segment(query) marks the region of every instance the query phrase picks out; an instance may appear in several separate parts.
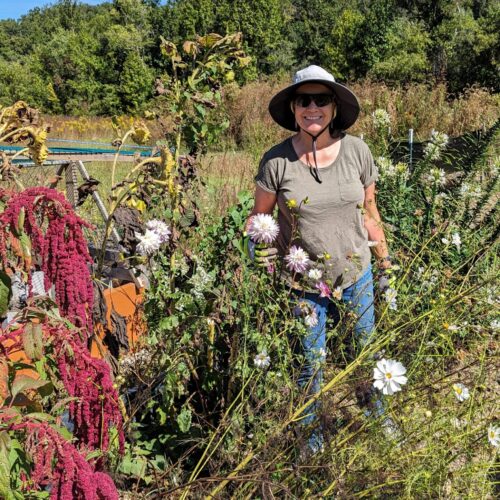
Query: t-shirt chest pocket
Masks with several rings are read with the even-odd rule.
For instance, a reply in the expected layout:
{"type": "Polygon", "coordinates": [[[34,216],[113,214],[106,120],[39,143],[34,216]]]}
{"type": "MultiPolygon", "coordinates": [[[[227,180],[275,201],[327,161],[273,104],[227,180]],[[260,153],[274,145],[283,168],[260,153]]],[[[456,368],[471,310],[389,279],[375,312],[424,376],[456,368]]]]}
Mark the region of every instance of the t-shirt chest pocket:
{"type": "Polygon", "coordinates": [[[339,179],[339,185],[340,197],[342,201],[347,202],[362,202],[364,199],[364,191],[362,183],[359,179],[339,179]]]}

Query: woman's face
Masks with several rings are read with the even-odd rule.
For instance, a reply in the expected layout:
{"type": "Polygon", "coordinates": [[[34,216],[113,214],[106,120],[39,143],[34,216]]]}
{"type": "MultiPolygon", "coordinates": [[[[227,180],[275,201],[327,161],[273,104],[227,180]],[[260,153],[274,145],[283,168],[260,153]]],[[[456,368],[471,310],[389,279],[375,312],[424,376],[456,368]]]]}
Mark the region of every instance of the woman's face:
{"type": "MultiPolygon", "coordinates": [[[[317,134],[329,124],[334,116],[335,105],[334,101],[323,106],[318,106],[314,100],[308,99],[299,99],[295,98],[293,102],[293,108],[296,121],[299,127],[313,135],[317,134]]],[[[331,89],[325,85],[314,83],[301,85],[296,91],[295,96],[302,94],[306,94],[311,95],[316,94],[327,95],[333,95],[331,89]]]]}

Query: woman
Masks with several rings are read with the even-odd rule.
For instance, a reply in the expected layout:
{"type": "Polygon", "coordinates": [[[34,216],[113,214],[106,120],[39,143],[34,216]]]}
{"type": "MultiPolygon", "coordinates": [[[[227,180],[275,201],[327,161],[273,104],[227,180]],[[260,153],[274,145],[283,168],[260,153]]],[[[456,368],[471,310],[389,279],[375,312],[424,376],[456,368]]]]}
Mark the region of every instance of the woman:
{"type": "MultiPolygon", "coordinates": [[[[269,111],[275,122],[296,133],[264,154],[256,178],[255,203],[249,221],[257,214],[272,214],[277,203],[279,231],[275,247],[255,251],[255,244],[249,240],[250,253],[259,265],[269,265],[278,255],[286,256],[292,245],[298,245],[306,251],[312,262],[322,263],[321,272],[316,272],[315,278],[321,275],[321,281],[314,286],[310,280],[298,280],[294,273],[287,276],[303,311],[305,307],[314,318],[309,324],[308,334],[302,341],[305,360],[298,382],[312,394],[320,389],[322,374],[317,368],[318,353],[325,354],[327,316],[335,313],[334,304],[330,298],[331,288],[336,287],[341,298],[356,315],[355,340],[360,346],[366,344],[374,328],[373,285],[371,266],[371,250],[375,255],[379,269],[383,272],[392,265],[375,199],[375,185],[377,170],[368,147],[362,140],[343,132],[355,123],[359,113],[359,104],[355,95],[343,85],[338,84],[330,73],[317,66],[309,66],[295,74],[293,84],[277,93],[269,103],[269,111]]],[[[321,433],[314,432],[308,444],[315,452],[321,445],[321,433]]],[[[312,405],[302,423],[309,424],[316,421],[316,405],[312,405]]]]}

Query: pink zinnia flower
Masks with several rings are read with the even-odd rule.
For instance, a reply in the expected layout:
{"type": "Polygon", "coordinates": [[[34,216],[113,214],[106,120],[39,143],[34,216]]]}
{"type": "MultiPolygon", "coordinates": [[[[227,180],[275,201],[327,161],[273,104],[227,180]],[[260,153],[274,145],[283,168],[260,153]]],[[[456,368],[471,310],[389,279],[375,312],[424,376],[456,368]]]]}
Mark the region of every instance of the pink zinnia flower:
{"type": "Polygon", "coordinates": [[[304,273],[307,269],[310,263],[311,262],[307,253],[303,249],[295,245],[290,248],[289,254],[285,258],[286,263],[287,261],[286,267],[291,271],[298,273],[304,273]]]}
{"type": "Polygon", "coordinates": [[[320,292],[320,297],[327,297],[329,298],[332,294],[332,292],[328,285],[325,282],[321,281],[315,285],[316,287],[320,292]]]}

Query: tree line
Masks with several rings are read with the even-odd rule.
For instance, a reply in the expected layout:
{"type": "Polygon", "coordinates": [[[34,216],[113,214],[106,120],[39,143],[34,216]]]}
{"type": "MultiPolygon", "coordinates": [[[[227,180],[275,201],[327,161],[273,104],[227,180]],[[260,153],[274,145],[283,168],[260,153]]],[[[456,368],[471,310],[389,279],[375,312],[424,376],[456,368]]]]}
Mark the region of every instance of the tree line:
{"type": "Polygon", "coordinates": [[[240,83],[271,75],[284,74],[310,63],[320,64],[332,72],[340,82],[366,78],[383,81],[393,85],[415,82],[446,82],[450,93],[457,93],[472,85],[481,85],[498,92],[500,3],[496,0],[168,0],[165,5],[158,0],[117,0],[93,6],[74,0],[60,0],[54,4],[34,9],[19,19],[0,21],[0,104],[7,104],[17,99],[23,99],[47,112],[80,115],[138,114],[149,105],[154,96],[155,79],[169,71],[160,51],[160,37],[179,43],[198,34],[243,32],[245,51],[252,56],[252,62],[238,77],[240,83]]]}

